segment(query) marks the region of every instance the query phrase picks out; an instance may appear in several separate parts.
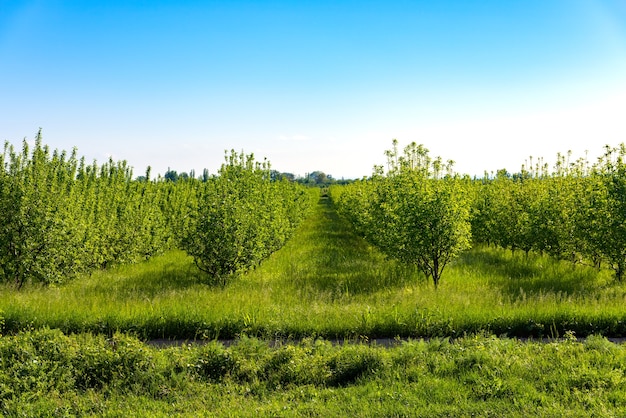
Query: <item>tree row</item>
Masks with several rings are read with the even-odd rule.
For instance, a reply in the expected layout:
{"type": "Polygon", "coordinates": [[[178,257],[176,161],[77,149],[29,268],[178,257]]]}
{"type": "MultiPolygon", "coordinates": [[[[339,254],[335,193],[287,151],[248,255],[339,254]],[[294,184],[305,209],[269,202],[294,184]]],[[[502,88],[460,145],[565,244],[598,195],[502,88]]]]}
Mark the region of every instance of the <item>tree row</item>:
{"type": "Polygon", "coordinates": [[[311,195],[303,187],[284,181],[270,181],[269,164],[255,162],[253,156],[231,152],[217,175],[175,182],[159,178],[150,180],[150,168],[140,180],[133,180],[131,168],[124,162],[88,163],[75,152],[53,151],[43,144],[40,132],[31,148],[25,140],[20,151],[6,143],[0,158],[0,281],[14,283],[17,288],[27,282],[60,283],[80,273],[108,267],[115,264],[144,260],[173,247],[178,247],[193,255],[197,265],[214,281],[224,282],[226,277],[254,266],[283,244],[311,205],[311,195]]]}
{"type": "Polygon", "coordinates": [[[452,162],[445,163],[439,158],[431,158],[423,146],[412,143],[400,153],[395,139],[392,150],[386,152],[388,168],[376,167],[372,176],[347,186],[331,188],[331,196],[341,214],[350,221],[358,233],[393,258],[415,265],[437,285],[445,266],[463,251],[478,243],[527,252],[536,251],[577,263],[587,263],[599,267],[603,264],[613,269],[618,280],[622,280],[626,270],[626,147],[622,145],[616,148],[606,147],[604,155],[593,165],[584,159],[570,161],[571,155],[559,155],[556,164],[551,168],[541,160],[512,175],[503,170],[479,179],[460,176],[452,171],[452,162]]]}

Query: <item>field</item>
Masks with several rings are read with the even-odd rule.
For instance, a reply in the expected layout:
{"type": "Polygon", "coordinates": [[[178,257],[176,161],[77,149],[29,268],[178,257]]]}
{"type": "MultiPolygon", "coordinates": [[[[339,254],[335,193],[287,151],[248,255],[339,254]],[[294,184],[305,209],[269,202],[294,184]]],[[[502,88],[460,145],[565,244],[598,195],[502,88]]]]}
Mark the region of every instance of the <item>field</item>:
{"type": "Polygon", "coordinates": [[[18,291],[8,283],[0,291],[0,310],[3,321],[1,394],[3,415],[213,416],[522,416],[620,416],[626,414],[626,348],[603,338],[626,336],[626,286],[615,280],[612,272],[563,262],[540,254],[477,246],[465,252],[446,269],[437,288],[418,270],[387,258],[352,232],[328,198],[323,197],[286,245],[253,270],[239,275],[224,286],[209,284],[183,251],[170,251],[147,262],[92,272],[60,285],[28,285],[18,291]],[[142,342],[161,338],[183,340],[227,340],[228,348],[214,341],[201,345],[155,348],[142,342]],[[397,339],[393,347],[383,348],[374,341],[378,338],[397,339]],[[525,343],[509,337],[528,337],[525,343]]]}

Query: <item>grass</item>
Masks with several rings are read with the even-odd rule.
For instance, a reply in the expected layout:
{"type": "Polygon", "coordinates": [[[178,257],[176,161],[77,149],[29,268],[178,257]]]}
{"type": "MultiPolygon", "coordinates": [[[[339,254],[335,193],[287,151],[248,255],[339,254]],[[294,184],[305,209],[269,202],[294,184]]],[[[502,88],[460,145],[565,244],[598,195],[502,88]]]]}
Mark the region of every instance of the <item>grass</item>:
{"type": "Polygon", "coordinates": [[[93,332],[111,335],[117,331],[133,333],[141,338],[204,339],[233,338],[243,334],[267,338],[300,338],[309,336],[341,339],[389,337],[456,337],[477,332],[518,337],[558,337],[572,331],[579,336],[598,334],[613,337],[626,336],[626,286],[614,281],[610,271],[600,271],[534,254],[527,257],[521,252],[515,254],[495,248],[477,247],[467,252],[446,269],[438,290],[413,268],[387,259],[374,248],[352,233],[350,226],[340,218],[328,198],[322,198],[311,216],[301,226],[291,240],[256,269],[233,279],[224,287],[209,286],[186,253],[173,251],[142,264],[124,266],[94,273],[59,287],[30,287],[17,292],[10,287],[0,288],[0,317],[4,318],[4,333],[46,327],[57,328],[67,333],[93,332]]]}
{"type": "Polygon", "coordinates": [[[419,416],[424,417],[463,416],[623,416],[626,412],[626,375],[623,366],[626,362],[626,347],[613,344],[601,337],[593,337],[581,343],[571,339],[556,343],[525,343],[515,340],[478,336],[462,338],[452,343],[446,339],[407,341],[391,349],[361,344],[340,346],[313,339],[273,347],[258,339],[244,338],[228,348],[216,343],[160,349],[145,347],[139,340],[123,335],[114,335],[111,339],[90,335],[66,336],[57,331],[42,329],[0,339],[0,413],[9,416],[305,416],[313,417],[354,416],[419,416]]]}

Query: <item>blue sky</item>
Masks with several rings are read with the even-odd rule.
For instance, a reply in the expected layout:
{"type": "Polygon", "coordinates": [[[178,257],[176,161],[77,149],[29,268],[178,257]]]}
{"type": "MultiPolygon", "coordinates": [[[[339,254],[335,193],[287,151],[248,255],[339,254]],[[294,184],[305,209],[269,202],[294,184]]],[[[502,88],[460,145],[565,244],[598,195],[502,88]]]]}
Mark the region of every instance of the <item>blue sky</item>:
{"type": "Polygon", "coordinates": [[[301,174],[319,169],[340,179],[370,175],[373,165],[385,163],[384,152],[396,137],[402,146],[413,141],[426,145],[432,155],[454,160],[458,172],[474,175],[503,168],[516,172],[530,155],[552,161],[557,153],[572,150],[575,156],[600,156],[603,145],[626,142],[626,4],[623,0],[399,1],[106,1],[5,1],[0,2],[0,138],[19,145],[23,138],[32,139],[41,126],[45,143],[60,150],[78,147],[79,154],[102,162],[109,157],[128,160],[138,176],[151,164],[153,172],[217,170],[228,148],[268,158],[275,169],[301,174]]]}

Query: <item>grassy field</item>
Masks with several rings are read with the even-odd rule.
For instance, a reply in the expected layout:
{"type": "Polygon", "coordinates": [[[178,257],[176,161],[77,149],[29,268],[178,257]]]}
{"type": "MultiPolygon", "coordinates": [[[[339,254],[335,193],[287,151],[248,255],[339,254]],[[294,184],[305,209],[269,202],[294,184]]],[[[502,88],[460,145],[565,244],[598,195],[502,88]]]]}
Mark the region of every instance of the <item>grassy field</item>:
{"type": "Polygon", "coordinates": [[[188,255],[175,250],[145,263],[98,272],[58,287],[27,287],[17,291],[8,286],[0,289],[0,314],[3,335],[0,339],[0,414],[7,416],[422,416],[626,416],[626,346],[608,342],[603,336],[626,336],[626,286],[615,282],[610,272],[572,265],[535,254],[527,256],[485,247],[471,249],[446,270],[438,289],[413,269],[384,258],[378,251],[351,233],[350,227],[338,217],[330,201],[322,198],[309,219],[305,221],[288,244],[254,270],[235,278],[225,287],[208,286],[188,255]],[[219,342],[156,348],[141,341],[158,338],[175,339],[236,339],[225,346],[219,342]],[[392,348],[366,343],[378,337],[399,338],[392,348]],[[548,343],[491,336],[552,337],[548,343]],[[348,340],[359,344],[332,344],[327,339],[348,340]],[[593,335],[582,342],[575,337],[593,335]]]}
{"type": "Polygon", "coordinates": [[[132,333],[143,339],[165,338],[178,339],[228,339],[243,335],[271,338],[321,337],[334,339],[415,337],[456,337],[477,332],[513,337],[559,337],[570,331],[579,337],[596,334],[613,337],[626,336],[626,285],[615,282],[610,271],[577,266],[536,254],[511,253],[500,249],[481,247],[470,250],[446,270],[438,290],[413,268],[386,259],[374,248],[352,234],[349,226],[337,216],[330,201],[322,197],[311,217],[305,221],[288,244],[254,270],[235,278],[225,287],[208,286],[190,258],[180,251],[173,251],[144,263],[97,272],[60,287],[30,287],[17,292],[11,287],[0,288],[0,317],[4,319],[3,333],[46,327],[57,328],[68,333],[90,332],[112,334],[118,331],[132,333]]]}
{"type": "Polygon", "coordinates": [[[57,331],[43,329],[0,339],[0,413],[4,416],[205,416],[228,417],[234,416],[383,417],[468,417],[472,416],[511,417],[533,416],[562,417],[610,417],[626,415],[626,348],[609,342],[602,337],[591,337],[582,343],[569,339],[559,342],[543,343],[475,336],[457,339],[453,344],[446,339],[405,342],[391,349],[360,344],[337,346],[321,340],[307,339],[272,347],[260,340],[244,338],[228,348],[218,343],[162,349],[151,348],[134,338],[119,334],[107,339],[102,336],[85,335],[67,336],[57,331]]]}

